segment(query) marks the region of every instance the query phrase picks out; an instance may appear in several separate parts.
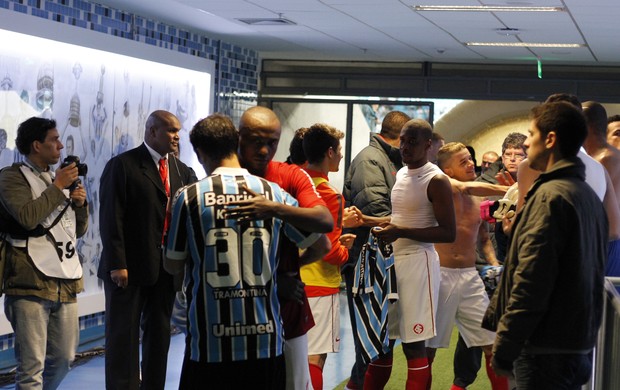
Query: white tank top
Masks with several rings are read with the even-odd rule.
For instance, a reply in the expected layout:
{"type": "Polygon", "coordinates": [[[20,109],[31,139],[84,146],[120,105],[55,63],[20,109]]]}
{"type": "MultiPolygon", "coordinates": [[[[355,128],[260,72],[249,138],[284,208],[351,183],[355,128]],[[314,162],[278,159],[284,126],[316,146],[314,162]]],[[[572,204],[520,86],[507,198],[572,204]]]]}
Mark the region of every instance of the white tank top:
{"type": "Polygon", "coordinates": [[[606,191],[606,180],[604,168],[599,162],[595,160],[586,153],[584,148],[582,147],[577,155],[582,161],[586,168],[586,178],[585,180],[595,192],[602,202],[606,191]]]}
{"type": "MultiPolygon", "coordinates": [[[[396,182],[392,190],[391,196],[392,208],[392,215],[391,222],[396,225],[403,226],[410,228],[422,228],[438,226],[438,223],[435,217],[432,204],[428,198],[427,190],[431,179],[437,175],[443,175],[443,172],[435,164],[428,162],[424,166],[414,169],[410,169],[406,166],[398,171],[396,177],[396,182]]],[[[421,249],[434,248],[433,244],[409,239],[402,238],[397,240],[393,243],[394,253],[396,256],[412,252],[421,249]]]]}

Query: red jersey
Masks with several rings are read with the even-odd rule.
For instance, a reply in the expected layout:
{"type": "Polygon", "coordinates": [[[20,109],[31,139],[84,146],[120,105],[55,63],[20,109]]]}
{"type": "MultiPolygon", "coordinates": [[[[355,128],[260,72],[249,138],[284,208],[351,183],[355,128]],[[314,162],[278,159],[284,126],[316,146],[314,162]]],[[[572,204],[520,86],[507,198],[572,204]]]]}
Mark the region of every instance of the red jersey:
{"type": "MultiPolygon", "coordinates": [[[[312,208],[318,205],[327,206],[316,190],[310,177],[306,172],[296,165],[291,165],[280,162],[271,161],[268,165],[264,178],[275,183],[297,199],[300,207],[312,208]]],[[[306,296],[304,295],[302,304],[289,300],[280,300],[285,339],[290,339],[304,335],[308,330],[314,326],[314,320],[306,296]]],[[[288,240],[280,240],[280,260],[277,270],[277,274],[294,273],[297,279],[301,280],[299,274],[300,269],[298,248],[288,240]]]]}
{"type": "Polygon", "coordinates": [[[306,168],[307,173],[312,177],[317,190],[327,205],[334,220],[334,229],[326,235],[331,243],[331,250],[320,260],[311,264],[305,265],[301,270],[302,281],[306,284],[305,290],[308,296],[313,297],[331,295],[338,292],[341,282],[340,266],[346,263],[348,259],[348,249],[340,243],[340,236],[342,235],[344,206],[344,198],[329,182],[328,177],[324,173],[306,168]]]}

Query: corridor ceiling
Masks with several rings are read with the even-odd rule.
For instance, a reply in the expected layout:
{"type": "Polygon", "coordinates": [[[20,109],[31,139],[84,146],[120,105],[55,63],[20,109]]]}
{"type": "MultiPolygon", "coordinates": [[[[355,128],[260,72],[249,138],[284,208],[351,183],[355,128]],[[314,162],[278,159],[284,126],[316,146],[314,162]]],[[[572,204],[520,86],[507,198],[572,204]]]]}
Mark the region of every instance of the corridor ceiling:
{"type": "Polygon", "coordinates": [[[620,65],[620,0],[534,0],[530,1],[482,0],[96,0],[102,4],[157,20],[258,51],[262,59],[370,61],[491,63],[523,64],[541,59],[542,63],[564,65],[620,65]],[[511,12],[415,11],[415,5],[440,5],[477,6],[483,5],[560,7],[561,12],[511,12]],[[575,43],[583,46],[574,48],[497,47],[467,46],[467,42],[575,43]],[[239,19],[274,19],[277,25],[247,24],[239,19]]]}

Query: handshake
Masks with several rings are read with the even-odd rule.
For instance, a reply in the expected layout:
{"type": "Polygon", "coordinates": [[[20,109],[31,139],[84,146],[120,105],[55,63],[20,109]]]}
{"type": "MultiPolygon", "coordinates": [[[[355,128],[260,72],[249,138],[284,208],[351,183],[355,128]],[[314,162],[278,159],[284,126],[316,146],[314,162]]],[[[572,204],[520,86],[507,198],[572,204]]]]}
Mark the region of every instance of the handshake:
{"type": "MultiPolygon", "coordinates": [[[[485,200],[480,205],[480,215],[482,219],[490,223],[494,223],[501,220],[505,215],[512,211],[513,216],[516,209],[516,203],[506,198],[495,201],[485,200]]],[[[508,215],[509,219],[512,216],[508,215]]]]}

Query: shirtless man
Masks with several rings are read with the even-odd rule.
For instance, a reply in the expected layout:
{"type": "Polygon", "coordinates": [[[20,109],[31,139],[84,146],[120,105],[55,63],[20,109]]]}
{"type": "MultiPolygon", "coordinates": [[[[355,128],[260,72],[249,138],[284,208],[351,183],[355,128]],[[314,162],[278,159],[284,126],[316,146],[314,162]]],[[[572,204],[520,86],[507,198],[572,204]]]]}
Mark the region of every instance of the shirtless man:
{"type": "MultiPolygon", "coordinates": [[[[597,161],[603,165],[608,174],[615,192],[617,203],[620,204],[620,151],[607,142],[607,113],[604,107],[599,103],[592,101],[587,101],[582,106],[588,129],[588,135],[583,145],[587,153],[597,161]]],[[[608,259],[605,272],[605,276],[620,276],[620,240],[616,239],[611,239],[609,243],[608,259]]],[[[612,226],[610,222],[610,233],[612,226]]]]}
{"type": "Polygon", "coordinates": [[[613,115],[608,118],[607,133],[607,142],[612,146],[620,150],[620,115],[613,115]]]}
{"type": "Polygon", "coordinates": [[[583,145],[587,153],[597,161],[603,165],[609,174],[614,187],[618,202],[620,205],[620,151],[607,142],[607,114],[605,108],[599,103],[592,101],[584,102],[582,106],[588,128],[588,135],[583,145]]]}
{"type": "MultiPolygon", "coordinates": [[[[450,341],[450,336],[455,322],[468,347],[480,346],[485,354],[487,371],[493,389],[507,389],[507,379],[497,377],[490,366],[494,333],[481,329],[480,324],[489,301],[482,281],[475,267],[477,243],[480,233],[483,245],[484,256],[491,265],[499,265],[486,230],[482,225],[480,214],[480,204],[482,199],[476,196],[502,196],[509,187],[474,181],[476,177],[474,164],[471,155],[464,144],[453,142],[447,144],[438,151],[438,165],[450,178],[457,226],[456,239],[451,243],[440,243],[434,244],[439,255],[441,268],[441,280],[437,312],[437,335],[427,342],[429,361],[434,357],[436,348],[448,348],[450,341]]],[[[451,389],[462,389],[455,384],[451,389]]]]}

